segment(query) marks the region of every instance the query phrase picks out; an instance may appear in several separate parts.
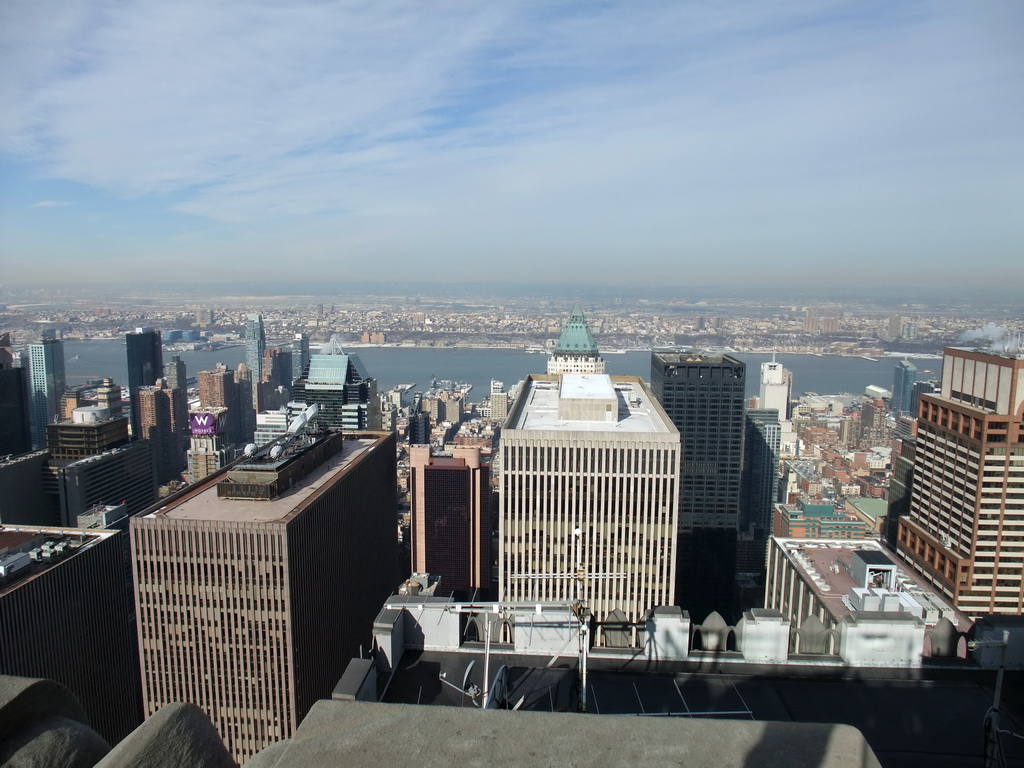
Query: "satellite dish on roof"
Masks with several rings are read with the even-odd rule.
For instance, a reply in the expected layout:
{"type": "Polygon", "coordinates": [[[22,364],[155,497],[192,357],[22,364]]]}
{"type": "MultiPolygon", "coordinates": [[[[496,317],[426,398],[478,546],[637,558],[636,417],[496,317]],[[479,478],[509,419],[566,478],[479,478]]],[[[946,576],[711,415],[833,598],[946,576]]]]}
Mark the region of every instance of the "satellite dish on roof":
{"type": "Polygon", "coordinates": [[[252,457],[256,452],[258,447],[256,443],[250,443],[245,446],[243,452],[245,457],[252,457]]]}
{"type": "Polygon", "coordinates": [[[271,459],[276,459],[280,458],[284,451],[284,447],[278,444],[273,446],[270,451],[270,455],[271,459]]]}

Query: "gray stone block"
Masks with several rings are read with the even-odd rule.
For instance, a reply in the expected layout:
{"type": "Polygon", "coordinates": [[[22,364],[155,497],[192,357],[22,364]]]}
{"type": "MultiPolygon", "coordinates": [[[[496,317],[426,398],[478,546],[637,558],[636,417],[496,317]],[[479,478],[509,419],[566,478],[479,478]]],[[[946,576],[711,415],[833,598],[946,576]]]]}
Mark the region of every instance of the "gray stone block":
{"type": "Polygon", "coordinates": [[[237,765],[225,747],[209,719],[201,709],[191,704],[173,703],[164,706],[115,747],[106,757],[97,764],[96,768],[237,768],[237,765]]]}

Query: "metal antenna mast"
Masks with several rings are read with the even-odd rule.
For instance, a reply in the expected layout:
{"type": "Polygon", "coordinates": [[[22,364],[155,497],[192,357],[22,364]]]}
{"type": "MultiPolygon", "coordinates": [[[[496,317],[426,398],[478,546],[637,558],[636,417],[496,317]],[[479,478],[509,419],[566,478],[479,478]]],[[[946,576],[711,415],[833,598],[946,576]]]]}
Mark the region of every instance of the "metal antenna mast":
{"type": "Polygon", "coordinates": [[[589,579],[610,579],[627,577],[627,573],[588,573],[582,562],[582,529],[578,527],[574,529],[574,572],[564,573],[512,574],[509,578],[529,580],[573,579],[575,584],[575,600],[569,605],[579,624],[578,635],[578,650],[580,683],[579,708],[581,712],[587,712],[587,688],[590,618],[591,614],[588,606],[586,590],[589,579]]]}

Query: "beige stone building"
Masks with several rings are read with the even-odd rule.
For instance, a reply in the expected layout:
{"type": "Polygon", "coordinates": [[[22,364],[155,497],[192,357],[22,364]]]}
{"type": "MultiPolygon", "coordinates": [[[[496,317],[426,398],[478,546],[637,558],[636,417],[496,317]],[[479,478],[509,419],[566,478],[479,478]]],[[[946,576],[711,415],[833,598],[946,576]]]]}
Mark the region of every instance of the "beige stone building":
{"type": "Polygon", "coordinates": [[[329,696],[349,659],[369,647],[375,612],[397,583],[397,536],[395,494],[395,436],[378,433],[299,435],[280,452],[270,445],[245,461],[209,477],[172,497],[163,508],[131,520],[132,557],[146,716],[171,702],[191,702],[206,711],[240,764],[267,745],[289,737],[316,700],[329,696]]]}
{"type": "Polygon", "coordinates": [[[599,621],[612,616],[635,623],[652,607],[673,604],[679,484],[679,434],[639,377],[596,374],[531,375],[526,381],[501,435],[499,591],[503,601],[573,601],[578,583],[574,576],[578,546],[581,569],[587,573],[582,592],[599,621]]]}

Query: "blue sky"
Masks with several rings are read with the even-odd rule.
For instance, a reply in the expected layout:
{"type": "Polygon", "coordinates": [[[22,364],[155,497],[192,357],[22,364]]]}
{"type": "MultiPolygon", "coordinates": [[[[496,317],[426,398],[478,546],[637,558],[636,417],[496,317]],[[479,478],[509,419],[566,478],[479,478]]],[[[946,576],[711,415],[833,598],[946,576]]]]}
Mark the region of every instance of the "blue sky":
{"type": "Polygon", "coordinates": [[[0,259],[5,283],[70,278],[97,282],[147,279],[154,263],[178,264],[180,277],[363,279],[451,283],[493,280],[648,285],[729,284],[784,286],[853,280],[905,281],[929,289],[956,281],[967,287],[1024,280],[1024,4],[1017,2],[531,2],[210,2],[206,0],[92,2],[7,0],[0,7],[0,259]]]}

